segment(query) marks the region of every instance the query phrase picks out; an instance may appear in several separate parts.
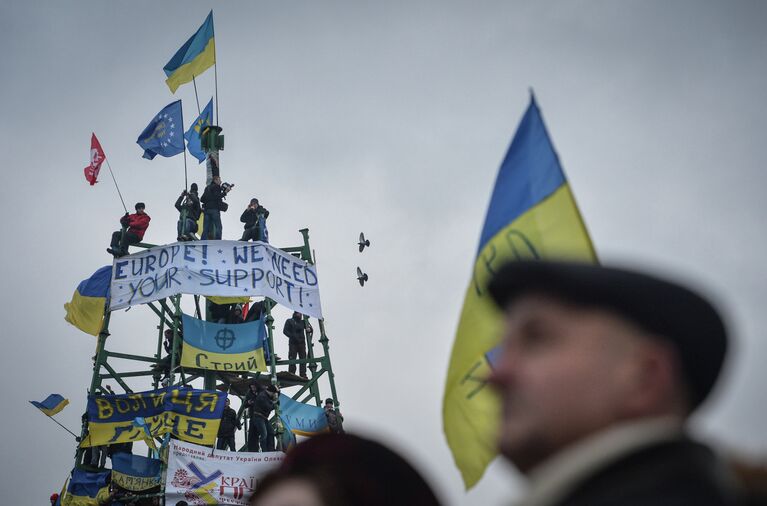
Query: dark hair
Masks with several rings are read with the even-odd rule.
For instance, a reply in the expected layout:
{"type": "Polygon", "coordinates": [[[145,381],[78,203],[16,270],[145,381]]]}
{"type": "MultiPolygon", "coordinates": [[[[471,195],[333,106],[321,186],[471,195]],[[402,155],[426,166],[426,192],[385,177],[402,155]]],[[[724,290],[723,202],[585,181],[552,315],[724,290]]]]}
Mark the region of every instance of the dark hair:
{"type": "Polygon", "coordinates": [[[134,205],[135,209],[138,210],[140,208],[144,209],[146,207],[144,203],[143,202],[139,202],[134,205]]]}
{"type": "Polygon", "coordinates": [[[276,487],[290,480],[302,480],[311,484],[326,506],[386,506],[390,505],[407,506],[438,506],[439,502],[432,490],[420,474],[402,457],[390,449],[377,442],[348,434],[323,434],[302,442],[289,451],[281,465],[262,479],[250,500],[250,505],[257,505],[259,500],[276,487]]]}
{"type": "Polygon", "coordinates": [[[195,192],[199,191],[198,190],[198,185],[196,183],[192,183],[190,187],[190,191],[195,192]]]}

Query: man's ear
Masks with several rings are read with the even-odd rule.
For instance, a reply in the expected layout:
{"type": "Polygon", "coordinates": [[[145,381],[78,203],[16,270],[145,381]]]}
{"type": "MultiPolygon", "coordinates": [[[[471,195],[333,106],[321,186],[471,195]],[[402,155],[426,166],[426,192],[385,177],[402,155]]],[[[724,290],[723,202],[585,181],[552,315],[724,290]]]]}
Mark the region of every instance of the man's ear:
{"type": "Polygon", "coordinates": [[[627,393],[623,403],[625,411],[624,415],[631,417],[671,414],[680,414],[685,412],[683,389],[677,354],[673,347],[658,338],[649,338],[633,350],[633,356],[627,372],[627,393]]]}

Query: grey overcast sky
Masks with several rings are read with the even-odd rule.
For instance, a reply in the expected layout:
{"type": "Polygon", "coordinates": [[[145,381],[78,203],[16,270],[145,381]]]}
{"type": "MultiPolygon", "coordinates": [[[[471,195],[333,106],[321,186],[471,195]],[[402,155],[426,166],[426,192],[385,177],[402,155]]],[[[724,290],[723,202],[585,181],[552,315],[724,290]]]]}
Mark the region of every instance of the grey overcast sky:
{"type": "MultiPolygon", "coordinates": [[[[183,85],[174,97],[165,86],[162,66],[214,8],[218,65],[220,120],[227,140],[221,160],[223,178],[236,184],[224,222],[224,239],[240,236],[239,212],[254,195],[268,208],[272,243],[282,247],[300,243],[299,229],[308,226],[316,255],[338,392],[348,428],[379,438],[412,458],[448,504],[504,504],[521,492],[519,477],[498,460],[475,489],[465,493],[441,432],[441,400],[449,353],[494,177],[533,88],[602,262],[639,264],[689,280],[712,293],[726,311],[736,342],[717,393],[694,420],[695,430],[724,448],[750,455],[767,454],[764,369],[767,286],[764,266],[766,202],[764,148],[767,143],[767,3],[755,1],[346,1],[113,2],[109,1],[0,1],[0,133],[5,181],[0,207],[3,223],[1,312],[5,338],[1,370],[3,454],[0,476],[4,504],[41,504],[60,487],[73,463],[73,439],[26,403],[57,391],[72,402],[57,418],[74,430],[84,409],[96,340],[65,323],[63,306],[80,280],[112,260],[103,250],[123,211],[105,165],[98,185],[89,188],[83,178],[92,130],[98,135],[128,204],[143,200],[152,219],[146,241],[162,244],[175,241],[175,199],[184,184],[182,156],[144,161],[134,139],[163,105],[183,98],[187,126],[197,112],[192,85],[183,85]],[[373,245],[360,256],[354,243],[363,229],[373,245]],[[357,264],[370,274],[370,283],[362,290],[354,278],[357,264]]],[[[152,353],[156,321],[145,307],[114,314],[110,349],[152,353]]],[[[208,70],[197,82],[203,107],[213,92],[213,72],[208,70]]],[[[204,170],[189,159],[189,180],[204,183],[204,170]]],[[[287,354],[286,341],[277,335],[277,352],[287,354]]]]}

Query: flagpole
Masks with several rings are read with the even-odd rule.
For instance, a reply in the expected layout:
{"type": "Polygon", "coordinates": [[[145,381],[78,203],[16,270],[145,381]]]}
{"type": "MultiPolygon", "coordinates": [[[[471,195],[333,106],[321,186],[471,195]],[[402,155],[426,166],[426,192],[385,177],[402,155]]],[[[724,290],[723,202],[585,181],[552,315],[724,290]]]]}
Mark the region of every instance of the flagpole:
{"type": "MultiPolygon", "coordinates": [[[[218,100],[217,77],[217,64],[214,60],[214,81],[216,108],[216,112],[215,110],[216,118],[216,124],[219,125],[219,105],[218,100]]],[[[215,55],[214,53],[214,57],[215,59],[215,55]]]]}
{"type": "Polygon", "coordinates": [[[119,196],[123,206],[126,213],[127,215],[128,211],[127,208],[125,204],[118,185],[108,160],[105,156],[105,160],[110,172],[110,174],[113,180],[119,196]]]}
{"type": "Polygon", "coordinates": [[[71,434],[76,438],[78,437],[78,436],[64,426],[51,416],[46,414],[46,416],[52,420],[61,427],[65,430],[71,434]]]}
{"type": "MultiPolygon", "coordinates": [[[[216,125],[220,126],[219,119],[219,105],[218,100],[217,77],[217,59],[215,39],[215,29],[212,25],[213,38],[214,42],[214,79],[215,101],[215,107],[216,125]]],[[[211,8],[211,19],[213,12],[211,8]]]]}
{"type": "Polygon", "coordinates": [[[196,102],[198,111],[198,117],[201,113],[200,106],[196,84],[196,80],[194,74],[193,75],[193,82],[195,93],[196,102]]]}
{"type": "MultiPolygon", "coordinates": [[[[185,190],[189,189],[188,188],[187,164],[187,159],[186,154],[187,148],[185,139],[182,134],[182,144],[184,159],[184,170],[185,186],[185,190]]],[[[183,119],[183,104],[180,104],[181,116],[181,126],[183,131],[184,122],[183,119]]],[[[196,85],[195,90],[196,92],[196,85]]]]}

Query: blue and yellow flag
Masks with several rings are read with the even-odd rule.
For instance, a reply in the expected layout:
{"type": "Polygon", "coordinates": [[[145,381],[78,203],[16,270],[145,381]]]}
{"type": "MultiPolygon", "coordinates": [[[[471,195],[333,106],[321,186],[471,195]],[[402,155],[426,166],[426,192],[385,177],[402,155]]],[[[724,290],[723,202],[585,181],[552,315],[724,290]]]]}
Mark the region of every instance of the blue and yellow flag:
{"type": "Polygon", "coordinates": [[[61,506],[97,506],[101,504],[107,504],[109,496],[109,488],[108,481],[111,471],[101,472],[89,472],[75,468],[72,472],[66,491],[61,499],[61,506]]]}
{"type": "Polygon", "coordinates": [[[140,492],[148,490],[161,485],[161,460],[128,453],[117,453],[112,456],[112,481],[119,486],[124,489],[136,492],[140,492]]]}
{"type": "Polygon", "coordinates": [[[279,400],[281,417],[292,433],[304,436],[313,436],[323,432],[328,432],[328,427],[327,418],[322,407],[314,406],[300,402],[280,393],[279,400]]]}
{"type": "Polygon", "coordinates": [[[187,40],[164,67],[163,69],[167,77],[166,82],[173,94],[180,85],[193,81],[194,77],[198,76],[215,63],[215,45],[212,9],[205,21],[193,36],[187,40]]]}
{"type": "Polygon", "coordinates": [[[87,447],[144,440],[146,436],[144,422],[148,427],[152,438],[170,434],[179,439],[203,445],[212,445],[216,439],[227,394],[219,391],[203,390],[175,386],[156,390],[134,393],[114,395],[88,395],[87,415],[88,423],[88,436],[83,439],[80,446],[87,447]],[[137,417],[143,418],[143,422],[138,426],[134,422],[137,417]]]}
{"type": "Polygon", "coordinates": [[[266,363],[264,353],[265,329],[263,321],[259,319],[251,322],[235,324],[220,324],[200,320],[184,314],[182,318],[183,324],[183,339],[184,343],[181,360],[181,366],[185,367],[225,371],[266,371],[266,363]]]}
{"type": "Polygon", "coordinates": [[[206,156],[205,152],[202,148],[201,143],[201,134],[203,129],[207,126],[211,125],[213,121],[213,101],[212,97],[208,104],[184,135],[187,142],[187,148],[190,154],[196,158],[201,163],[205,160],[206,156]]]}
{"type": "Polygon", "coordinates": [[[66,311],[65,320],[84,332],[98,337],[102,327],[106,302],[109,296],[109,291],[112,269],[110,264],[99,269],[89,278],[80,283],[74,293],[71,301],[63,306],[66,311]]]}
{"type": "Polygon", "coordinates": [[[69,404],[69,400],[58,394],[50,394],[46,399],[40,402],[36,401],[28,401],[39,409],[45,414],[49,416],[53,416],[62,410],[69,404]]]}
{"type": "Polygon", "coordinates": [[[497,423],[500,413],[498,400],[486,386],[486,379],[490,369],[489,359],[499,342],[501,319],[486,291],[487,282],[505,262],[522,259],[570,259],[596,262],[596,254],[533,97],[521,122],[499,171],[485,220],[451,355],[443,401],[443,421],[446,438],[467,489],[475,485],[497,453],[496,446],[497,423]]]}

